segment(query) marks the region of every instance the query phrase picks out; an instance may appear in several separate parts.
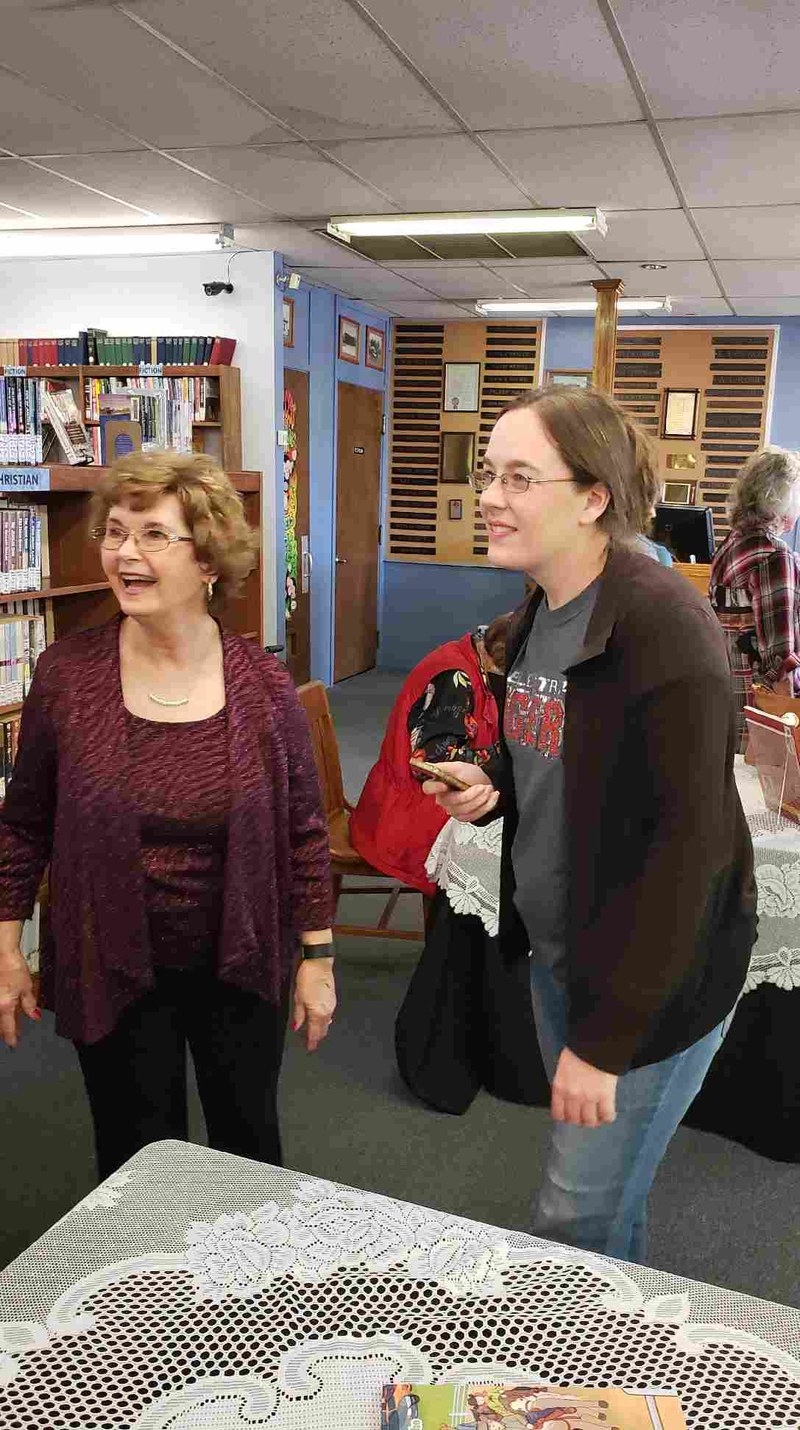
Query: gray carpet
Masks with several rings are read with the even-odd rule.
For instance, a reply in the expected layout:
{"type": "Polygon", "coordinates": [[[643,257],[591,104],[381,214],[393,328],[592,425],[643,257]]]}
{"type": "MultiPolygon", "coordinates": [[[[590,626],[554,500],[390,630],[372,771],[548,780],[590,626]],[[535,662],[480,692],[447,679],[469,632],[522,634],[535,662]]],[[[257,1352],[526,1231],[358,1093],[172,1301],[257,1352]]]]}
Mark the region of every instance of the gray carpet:
{"type": "MultiPolygon", "coordinates": [[[[481,1095],[463,1119],[434,1114],[410,1100],[393,1067],[393,1018],[418,953],[417,945],[354,939],[341,944],[339,964],[340,1008],[331,1037],[312,1058],[291,1038],[281,1092],[286,1165],[512,1228],[525,1229],[549,1129],[546,1112],[517,1108],[481,1095]]],[[[651,1264],[667,1270],[800,1307],[800,1249],[797,1236],[798,1168],[773,1163],[711,1134],[681,1129],[668,1153],[652,1196],[651,1264]]],[[[0,1052],[0,1140],[4,1210],[0,1222],[0,1265],[6,1262],[63,1213],[92,1186],[90,1125],[73,1050],[55,1036],[48,1016],[39,1029],[29,1028],[17,1053],[0,1052]]],[[[385,719],[400,682],[397,676],[371,674],[343,684],[332,695],[349,796],[356,794],[377,750],[385,719]]],[[[420,917],[416,899],[409,899],[401,917],[413,927],[420,917]]],[[[191,1131],[202,1141],[202,1120],[193,1094],[191,1131]]]]}

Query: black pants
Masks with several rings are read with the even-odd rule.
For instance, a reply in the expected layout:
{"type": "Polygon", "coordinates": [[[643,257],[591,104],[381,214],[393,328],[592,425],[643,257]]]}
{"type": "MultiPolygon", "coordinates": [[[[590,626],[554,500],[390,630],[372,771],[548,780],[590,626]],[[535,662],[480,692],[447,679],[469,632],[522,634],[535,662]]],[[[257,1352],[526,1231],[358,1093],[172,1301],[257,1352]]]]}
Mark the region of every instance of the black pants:
{"type": "Polygon", "coordinates": [[[110,1034],[93,1044],[75,1043],[93,1116],[99,1176],[103,1180],[144,1145],[162,1139],[188,1139],[186,1044],[191,1051],[210,1147],[280,1166],[281,1152],[277,1115],[277,1086],[284,1041],[287,1009],[225,984],[204,971],[158,971],[155,988],[127,1008],[110,1034]]]}

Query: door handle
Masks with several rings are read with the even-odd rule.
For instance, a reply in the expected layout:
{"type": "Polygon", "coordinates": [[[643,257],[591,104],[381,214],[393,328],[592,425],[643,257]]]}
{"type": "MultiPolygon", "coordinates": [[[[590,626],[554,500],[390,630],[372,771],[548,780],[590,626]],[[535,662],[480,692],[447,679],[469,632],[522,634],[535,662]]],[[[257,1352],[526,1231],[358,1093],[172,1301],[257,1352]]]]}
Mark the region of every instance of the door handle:
{"type": "Polygon", "coordinates": [[[337,556],[335,558],[335,564],[338,565],[347,564],[347,559],[337,556]]]}
{"type": "Polygon", "coordinates": [[[301,593],[305,595],[309,593],[311,575],[313,564],[312,554],[309,548],[309,538],[306,534],[301,537],[301,593]]]}

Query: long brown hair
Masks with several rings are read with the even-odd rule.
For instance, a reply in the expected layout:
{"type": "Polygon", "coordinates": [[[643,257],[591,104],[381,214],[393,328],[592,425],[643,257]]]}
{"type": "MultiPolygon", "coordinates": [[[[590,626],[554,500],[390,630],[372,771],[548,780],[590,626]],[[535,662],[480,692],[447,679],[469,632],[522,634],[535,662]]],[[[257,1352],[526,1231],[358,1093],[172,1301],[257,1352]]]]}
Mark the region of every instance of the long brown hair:
{"type": "Polygon", "coordinates": [[[521,395],[506,408],[505,412],[528,409],[535,410],[578,486],[588,488],[600,483],[609,491],[609,504],[597,523],[614,542],[631,541],[649,526],[652,497],[659,484],[655,454],[648,435],[613,399],[598,390],[552,384],[521,395]]]}

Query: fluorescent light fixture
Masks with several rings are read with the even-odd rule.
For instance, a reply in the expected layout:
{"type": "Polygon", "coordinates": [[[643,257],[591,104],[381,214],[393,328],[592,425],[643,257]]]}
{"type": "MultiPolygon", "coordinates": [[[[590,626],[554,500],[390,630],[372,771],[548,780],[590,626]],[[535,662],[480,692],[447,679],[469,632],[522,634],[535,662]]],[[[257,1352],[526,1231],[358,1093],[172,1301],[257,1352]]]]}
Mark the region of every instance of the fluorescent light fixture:
{"type": "Polygon", "coordinates": [[[176,254],[206,253],[233,247],[234,235],[231,225],[217,225],[213,227],[179,229],[168,227],[150,227],[95,229],[48,229],[0,231],[0,258],[73,258],[115,256],[152,256],[176,254]]]}
{"type": "MultiPolygon", "coordinates": [[[[547,313],[570,314],[587,314],[596,312],[597,299],[586,299],[576,300],[541,299],[537,300],[478,300],[475,310],[483,316],[543,314],[547,313]]],[[[671,309],[671,301],[668,297],[660,298],[620,298],[617,304],[618,313],[647,311],[669,313],[671,309]]]]}
{"type": "Polygon", "coordinates": [[[418,213],[402,215],[356,216],[342,216],[331,218],[326,229],[335,238],[347,242],[356,237],[490,235],[564,232],[569,233],[596,232],[604,236],[607,230],[604,215],[596,208],[581,209],[536,210],[440,213],[418,213]]]}

